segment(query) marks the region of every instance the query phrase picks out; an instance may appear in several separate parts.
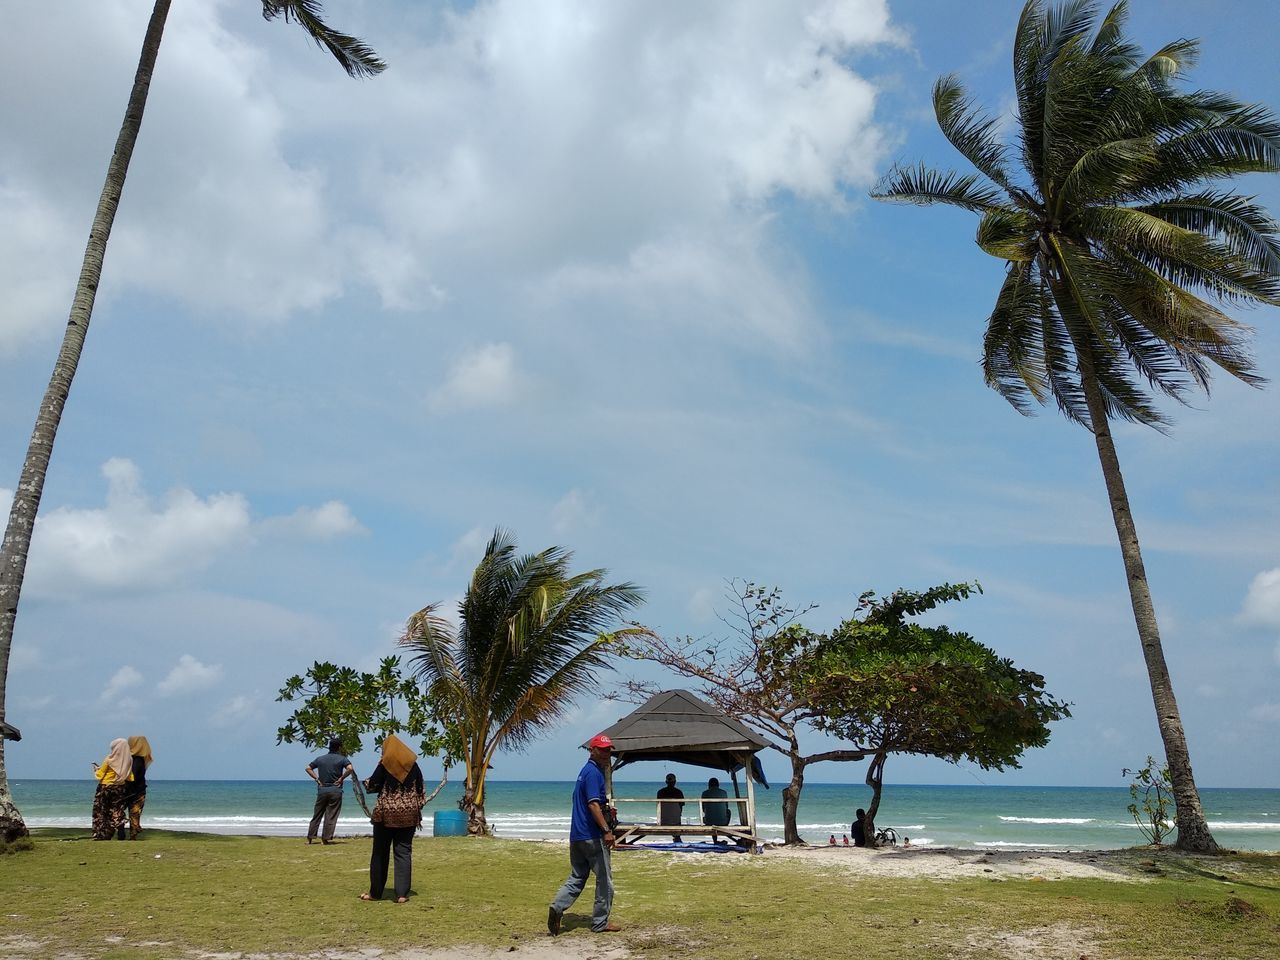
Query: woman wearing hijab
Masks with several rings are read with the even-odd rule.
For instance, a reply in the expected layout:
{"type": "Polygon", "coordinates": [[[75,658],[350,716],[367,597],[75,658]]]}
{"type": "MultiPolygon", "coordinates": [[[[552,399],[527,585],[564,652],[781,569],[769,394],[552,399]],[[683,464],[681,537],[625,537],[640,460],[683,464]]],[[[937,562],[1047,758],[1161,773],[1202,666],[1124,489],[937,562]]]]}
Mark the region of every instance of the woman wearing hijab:
{"type": "Polygon", "coordinates": [[[422,822],[421,810],[426,801],[423,775],[416,761],[416,754],[395,735],[390,735],[383,741],[381,760],[372,774],[364,783],[366,791],[378,794],[378,800],[372,814],[373,828],[373,845],[370,864],[370,890],[360,895],[361,900],[372,901],[381,900],[386,884],[390,857],[393,850],[395,865],[394,875],[396,903],[407,903],[411,885],[413,835],[422,822]]]}
{"type": "Polygon", "coordinates": [[[110,750],[102,764],[95,766],[95,777],[98,781],[94,799],[92,816],[94,840],[111,840],[124,823],[126,815],[126,792],[133,775],[133,764],[128,742],[123,737],[111,741],[110,750]]]}
{"type": "MultiPolygon", "coordinates": [[[[152,752],[147,738],[141,734],[128,737],[128,747],[131,757],[132,780],[127,784],[125,801],[130,829],[129,840],[137,840],[141,830],[141,815],[146,801],[146,772],[153,760],[152,752]]],[[[124,823],[119,828],[119,839],[124,839],[124,823]]]]}

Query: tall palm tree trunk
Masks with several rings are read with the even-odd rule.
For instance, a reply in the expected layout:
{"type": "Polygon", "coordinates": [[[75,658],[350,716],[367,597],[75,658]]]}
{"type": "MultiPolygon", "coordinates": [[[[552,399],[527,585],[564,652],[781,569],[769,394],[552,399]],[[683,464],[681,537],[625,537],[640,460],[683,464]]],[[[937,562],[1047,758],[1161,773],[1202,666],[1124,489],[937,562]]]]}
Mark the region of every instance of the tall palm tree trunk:
{"type": "MultiPolygon", "coordinates": [[[[5,690],[15,621],[33,529],[56,434],[83,347],[101,275],[107,244],[137,138],[171,0],[155,0],[129,100],[89,235],[79,279],[61,347],[33,429],[0,551],[0,720],[5,719],[5,690]]],[[[11,839],[28,833],[11,794],[4,766],[4,741],[0,737],[0,837],[11,839]]]]}
{"type": "Polygon", "coordinates": [[[1163,650],[1151,594],[1118,458],[1110,430],[1104,400],[1087,351],[1080,351],[1077,343],[1082,385],[1124,563],[1133,612],[1147,670],[1176,805],[1177,848],[1189,851],[1211,853],[1220,850],[1206,822],[1194,778],[1187,743],[1163,650]]]}

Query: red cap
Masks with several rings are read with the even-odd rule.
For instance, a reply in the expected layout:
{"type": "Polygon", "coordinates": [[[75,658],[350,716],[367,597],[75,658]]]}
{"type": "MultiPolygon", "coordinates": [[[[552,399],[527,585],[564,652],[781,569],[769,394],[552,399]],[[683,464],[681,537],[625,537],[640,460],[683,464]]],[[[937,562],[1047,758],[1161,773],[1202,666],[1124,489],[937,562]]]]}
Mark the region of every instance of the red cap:
{"type": "Polygon", "coordinates": [[[597,734],[588,741],[588,746],[592,748],[598,748],[612,750],[614,747],[613,741],[605,734],[597,734]]]}

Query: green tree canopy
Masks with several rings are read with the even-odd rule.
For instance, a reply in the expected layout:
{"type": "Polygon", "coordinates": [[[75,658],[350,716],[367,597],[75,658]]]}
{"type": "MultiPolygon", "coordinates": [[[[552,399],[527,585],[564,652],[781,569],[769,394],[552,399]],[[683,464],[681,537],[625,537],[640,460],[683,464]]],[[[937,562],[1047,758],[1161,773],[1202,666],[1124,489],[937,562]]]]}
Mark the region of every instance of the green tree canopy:
{"type": "Polygon", "coordinates": [[[793,685],[804,690],[817,727],[840,737],[871,757],[866,779],[874,794],[868,809],[868,842],[874,838],[874,821],[880,802],[886,758],[893,753],[935,756],[955,763],[965,759],[985,769],[1016,768],[1025,749],[1044,746],[1050,738],[1049,723],[1069,716],[1068,706],[1046,694],[1042,675],[1018,667],[964,632],[908,621],[945,602],[967,598],[980,587],[967,584],[945,584],[920,592],[901,590],[878,600],[871,591],[860,596],[859,613],[826,635],[795,628],[780,636],[770,656],[793,675],[793,685]]]}
{"type": "Polygon", "coordinates": [[[437,712],[436,707],[412,676],[403,675],[398,656],[384,657],[376,673],[361,672],[327,662],[315,662],[304,674],[290,677],[278,693],[277,702],[302,703],[277,731],[276,744],[298,742],[319,750],[333,738],[340,739],[345,753],[356,754],[364,750],[366,736],[373,735],[375,747],[390,734],[404,734],[415,741],[421,756],[443,756],[446,768],[460,757],[455,730],[437,712]]]}

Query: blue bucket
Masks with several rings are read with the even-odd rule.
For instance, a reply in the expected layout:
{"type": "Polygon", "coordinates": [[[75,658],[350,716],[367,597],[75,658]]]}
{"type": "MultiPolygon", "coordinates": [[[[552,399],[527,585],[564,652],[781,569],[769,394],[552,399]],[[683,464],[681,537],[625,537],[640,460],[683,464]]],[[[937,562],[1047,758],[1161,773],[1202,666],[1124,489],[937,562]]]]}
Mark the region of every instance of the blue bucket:
{"type": "Polygon", "coordinates": [[[437,837],[446,836],[467,836],[467,816],[462,810],[438,810],[433,813],[433,835],[437,837]]]}

